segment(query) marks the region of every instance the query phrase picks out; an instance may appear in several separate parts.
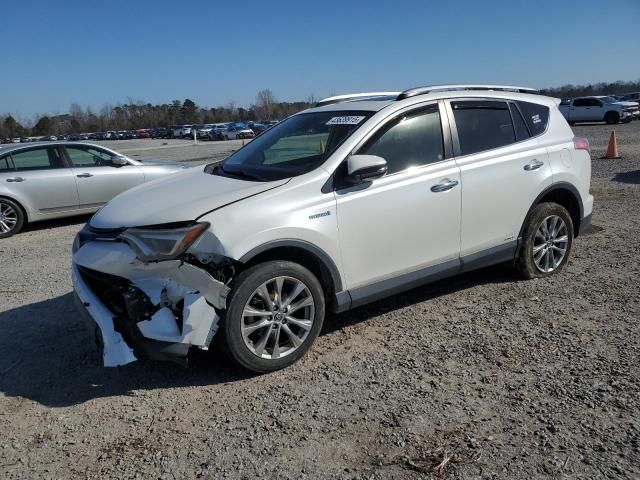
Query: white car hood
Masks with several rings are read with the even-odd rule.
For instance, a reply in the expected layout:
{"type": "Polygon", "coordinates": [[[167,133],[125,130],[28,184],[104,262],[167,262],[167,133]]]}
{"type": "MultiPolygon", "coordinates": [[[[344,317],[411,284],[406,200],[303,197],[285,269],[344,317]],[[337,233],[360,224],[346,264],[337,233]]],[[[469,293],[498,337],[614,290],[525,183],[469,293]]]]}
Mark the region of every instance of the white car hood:
{"type": "Polygon", "coordinates": [[[140,185],[117,196],[96,213],[90,222],[90,226],[101,229],[112,229],[126,227],[148,226],[195,220],[207,212],[287,183],[288,179],[270,182],[253,182],[214,175],[204,172],[202,168],[193,168],[150,182],[140,185]]]}

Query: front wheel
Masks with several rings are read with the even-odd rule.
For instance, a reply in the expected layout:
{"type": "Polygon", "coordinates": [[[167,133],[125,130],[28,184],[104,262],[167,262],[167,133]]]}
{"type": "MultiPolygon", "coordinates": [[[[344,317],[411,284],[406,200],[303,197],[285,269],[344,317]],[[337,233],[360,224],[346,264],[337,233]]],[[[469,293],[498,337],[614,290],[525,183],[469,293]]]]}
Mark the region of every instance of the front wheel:
{"type": "Polygon", "coordinates": [[[525,278],[545,277],[556,273],[562,269],[567,262],[571,251],[574,234],[574,227],[570,216],[567,210],[559,204],[548,202],[536,206],[530,213],[525,223],[523,238],[523,244],[519,253],[517,264],[518,269],[525,278]]]}
{"type": "Polygon", "coordinates": [[[269,261],[252,267],[241,273],[234,280],[221,327],[220,335],[225,349],[233,360],[249,370],[261,373],[273,371],[287,367],[297,361],[308,351],[321,330],[325,314],[324,294],[320,282],[310,271],[298,264],[287,261],[269,261]]]}

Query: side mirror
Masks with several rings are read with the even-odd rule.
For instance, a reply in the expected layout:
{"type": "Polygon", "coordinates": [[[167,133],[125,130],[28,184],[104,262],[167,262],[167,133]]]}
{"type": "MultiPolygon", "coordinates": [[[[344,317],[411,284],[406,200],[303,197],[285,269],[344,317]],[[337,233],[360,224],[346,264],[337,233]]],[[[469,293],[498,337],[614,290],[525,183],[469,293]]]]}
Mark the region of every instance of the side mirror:
{"type": "Polygon", "coordinates": [[[121,156],[116,156],[112,158],[111,162],[114,167],[121,167],[129,164],[128,160],[125,157],[121,156]]]}
{"type": "Polygon", "coordinates": [[[347,161],[347,176],[346,178],[349,183],[358,184],[384,176],[387,171],[387,163],[385,159],[381,157],[373,155],[351,155],[347,161]]]}

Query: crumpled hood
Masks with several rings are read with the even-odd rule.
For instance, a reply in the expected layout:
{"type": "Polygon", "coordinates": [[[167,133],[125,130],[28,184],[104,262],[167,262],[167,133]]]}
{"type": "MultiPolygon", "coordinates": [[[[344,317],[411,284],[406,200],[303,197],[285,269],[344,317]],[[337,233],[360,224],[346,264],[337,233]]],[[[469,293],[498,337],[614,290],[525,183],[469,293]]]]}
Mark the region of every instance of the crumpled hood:
{"type": "Polygon", "coordinates": [[[209,211],[287,183],[288,179],[270,182],[254,182],[213,175],[204,172],[202,168],[192,168],[140,185],[122,193],[113,199],[94,215],[90,222],[92,228],[109,229],[128,227],[148,226],[194,220],[209,211]]]}

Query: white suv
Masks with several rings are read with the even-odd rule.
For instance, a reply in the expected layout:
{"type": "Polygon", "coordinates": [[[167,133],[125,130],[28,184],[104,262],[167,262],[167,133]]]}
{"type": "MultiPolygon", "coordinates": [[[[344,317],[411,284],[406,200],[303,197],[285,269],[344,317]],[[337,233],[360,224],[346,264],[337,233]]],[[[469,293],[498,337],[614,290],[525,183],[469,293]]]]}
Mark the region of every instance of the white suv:
{"type": "Polygon", "coordinates": [[[236,362],[252,371],[263,372],[284,368],[303,356],[320,332],[327,311],[340,312],[431,281],[492,264],[512,261],[526,278],[554,275],[567,263],[574,238],[590,225],[593,197],[589,194],[591,165],[588,141],[575,136],[558,109],[559,100],[538,95],[534,90],[516,87],[458,85],[418,88],[402,92],[334,97],[281,122],[230,156],[224,163],[189,170],[120,194],[97,213],[76,237],[73,253],[73,282],[81,310],[92,320],[106,366],[123,365],[141,356],[186,361],[188,349],[221,345],[236,362]]]}

